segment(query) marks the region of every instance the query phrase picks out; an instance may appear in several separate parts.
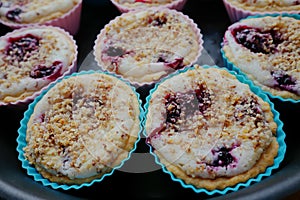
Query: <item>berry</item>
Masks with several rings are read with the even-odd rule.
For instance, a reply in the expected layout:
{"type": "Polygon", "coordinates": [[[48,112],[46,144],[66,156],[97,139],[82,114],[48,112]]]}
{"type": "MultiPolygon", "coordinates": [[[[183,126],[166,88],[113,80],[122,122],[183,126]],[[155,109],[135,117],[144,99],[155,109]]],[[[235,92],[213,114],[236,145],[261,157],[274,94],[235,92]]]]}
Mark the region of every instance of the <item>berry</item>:
{"type": "Polygon", "coordinates": [[[282,89],[293,92],[293,89],[296,83],[291,76],[282,71],[272,71],[271,74],[274,79],[276,82],[276,86],[282,89]]]}
{"type": "Polygon", "coordinates": [[[32,53],[33,52],[38,50],[39,44],[39,39],[36,37],[30,34],[28,34],[26,35],[21,37],[13,38],[9,38],[8,43],[9,41],[9,44],[6,50],[6,55],[10,56],[12,60],[22,61],[26,61],[32,53]]]}
{"type": "Polygon", "coordinates": [[[273,30],[267,31],[261,31],[260,29],[248,27],[244,26],[234,30],[233,33],[238,43],[251,50],[252,52],[257,53],[262,53],[266,54],[271,53],[275,51],[278,44],[279,44],[283,41],[279,32],[273,30]]]}
{"type": "Polygon", "coordinates": [[[175,58],[175,60],[173,61],[168,61],[162,57],[159,57],[157,61],[157,62],[161,62],[165,63],[165,66],[169,67],[175,70],[183,68],[183,58],[175,58]]]}
{"type": "Polygon", "coordinates": [[[6,15],[6,18],[12,21],[16,22],[20,21],[20,16],[19,16],[22,12],[23,11],[19,8],[15,8],[15,9],[8,11],[6,15]]]}
{"type": "Polygon", "coordinates": [[[30,77],[33,78],[40,78],[47,77],[54,80],[60,75],[60,71],[63,66],[63,63],[59,61],[55,61],[52,65],[52,66],[39,65],[35,66],[31,72],[30,73],[30,77]]]}
{"type": "Polygon", "coordinates": [[[125,54],[125,52],[122,48],[118,47],[115,47],[112,46],[108,47],[108,48],[106,52],[107,55],[112,57],[121,56],[125,54]]]}
{"type": "Polygon", "coordinates": [[[217,154],[217,159],[214,160],[212,166],[216,166],[216,167],[220,166],[222,167],[227,166],[233,162],[234,160],[233,156],[230,153],[231,149],[225,148],[227,147],[223,147],[217,151],[213,151],[213,154],[217,154]]]}
{"type": "Polygon", "coordinates": [[[166,116],[167,114],[166,121],[167,125],[175,125],[181,116],[182,117],[187,117],[193,114],[197,111],[199,111],[202,113],[209,107],[211,103],[210,98],[210,94],[208,93],[203,85],[200,85],[198,89],[186,93],[182,93],[168,94],[165,97],[165,102],[166,116]]]}
{"type": "Polygon", "coordinates": [[[261,109],[258,104],[257,100],[253,99],[242,98],[244,99],[240,99],[233,103],[234,108],[235,106],[235,111],[234,116],[237,121],[239,121],[246,117],[251,117],[251,119],[255,119],[256,123],[261,121],[263,120],[262,116],[262,112],[261,109]]]}
{"type": "Polygon", "coordinates": [[[196,95],[196,96],[198,100],[199,104],[198,106],[199,110],[202,113],[206,111],[204,110],[208,110],[206,109],[211,105],[211,101],[209,92],[206,90],[204,85],[200,85],[198,90],[197,88],[195,91],[196,95]]]}
{"type": "Polygon", "coordinates": [[[148,23],[154,25],[152,26],[156,26],[160,27],[167,23],[167,18],[164,16],[157,16],[153,19],[154,18],[149,18],[148,23]]]}
{"type": "Polygon", "coordinates": [[[165,106],[167,115],[166,122],[168,123],[175,124],[178,120],[180,116],[181,110],[180,105],[177,98],[176,99],[176,94],[167,94],[165,98],[165,106]]]}

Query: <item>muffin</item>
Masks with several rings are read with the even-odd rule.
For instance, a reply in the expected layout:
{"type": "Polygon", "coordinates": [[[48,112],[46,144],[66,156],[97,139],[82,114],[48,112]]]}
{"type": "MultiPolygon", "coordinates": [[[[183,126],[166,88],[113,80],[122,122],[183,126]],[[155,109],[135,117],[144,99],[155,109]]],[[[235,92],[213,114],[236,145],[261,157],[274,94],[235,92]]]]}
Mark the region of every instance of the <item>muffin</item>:
{"type": "Polygon", "coordinates": [[[260,16],[250,17],[235,23],[228,27],[224,35],[222,46],[222,51],[225,63],[226,66],[242,73],[245,75],[264,91],[272,96],[285,100],[300,101],[300,74],[299,70],[300,62],[300,21],[299,15],[266,15],[264,16],[260,16]]]}
{"type": "Polygon", "coordinates": [[[105,26],[98,35],[94,45],[94,56],[101,70],[108,71],[128,80],[133,84],[137,86],[141,86],[155,82],[161,78],[179,69],[187,66],[196,62],[202,51],[202,36],[199,29],[192,19],[178,11],[169,9],[158,9],[150,8],[144,10],[128,12],[117,17],[105,26]]]}
{"type": "Polygon", "coordinates": [[[139,9],[143,9],[151,7],[161,7],[179,10],[182,10],[187,0],[111,0],[111,1],[117,8],[121,13],[135,10],[139,9]]]}
{"type": "Polygon", "coordinates": [[[299,14],[300,8],[300,2],[296,0],[242,0],[223,0],[224,5],[228,14],[230,18],[233,23],[240,20],[240,19],[245,18],[248,16],[256,15],[261,14],[275,14],[282,13],[299,14]]]}
{"type": "Polygon", "coordinates": [[[63,76],[71,73],[75,71],[77,66],[77,46],[75,41],[71,35],[63,29],[56,27],[41,25],[43,26],[34,26],[17,29],[0,37],[0,106],[7,105],[16,105],[27,104],[31,101],[50,83],[63,76]]]}
{"type": "Polygon", "coordinates": [[[251,182],[260,180],[262,176],[268,176],[272,168],[277,168],[282,159],[286,148],[283,139],[282,123],[278,118],[278,112],[274,110],[273,105],[263,93],[257,94],[251,90],[248,84],[242,82],[233,74],[223,68],[195,65],[195,67],[181,71],[166,78],[150,91],[145,108],[146,115],[145,128],[146,142],[150,145],[152,154],[157,158],[157,162],[162,165],[164,171],[170,174],[173,180],[179,181],[186,188],[192,188],[197,192],[206,192],[210,194],[218,192],[223,194],[230,190],[236,191],[240,186],[248,186],[251,182]]]}
{"type": "Polygon", "coordinates": [[[72,34],[76,34],[79,28],[81,14],[82,4],[82,0],[45,0],[41,1],[35,0],[30,1],[24,0],[0,0],[0,23],[1,23],[14,29],[23,27],[28,26],[34,24],[38,24],[58,26],[65,29],[72,34]]]}
{"type": "Polygon", "coordinates": [[[141,109],[137,94],[131,86],[125,82],[111,75],[92,71],[87,72],[75,73],[58,81],[52,85],[50,89],[38,97],[30,106],[21,122],[21,128],[19,129],[18,148],[20,159],[30,174],[34,170],[38,171],[34,175],[36,180],[41,181],[45,181],[44,185],[49,185],[54,186],[57,184],[64,189],[68,189],[75,185],[80,187],[80,184],[90,184],[112,173],[114,169],[120,167],[134,149],[139,137],[141,117],[141,109]]]}

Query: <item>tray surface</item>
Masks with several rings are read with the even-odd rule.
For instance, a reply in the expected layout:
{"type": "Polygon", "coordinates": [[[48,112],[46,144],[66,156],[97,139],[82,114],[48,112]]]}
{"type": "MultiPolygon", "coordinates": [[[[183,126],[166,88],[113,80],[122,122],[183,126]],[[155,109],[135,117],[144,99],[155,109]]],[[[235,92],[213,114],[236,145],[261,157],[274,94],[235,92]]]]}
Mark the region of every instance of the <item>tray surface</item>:
{"type": "MultiPolygon", "coordinates": [[[[280,118],[284,124],[283,129],[287,135],[285,140],[287,147],[285,158],[278,169],[273,171],[271,176],[263,179],[261,182],[253,184],[249,187],[245,188],[241,188],[236,192],[232,192],[225,195],[208,195],[204,193],[196,193],[191,189],[185,189],[177,182],[172,181],[169,175],[163,172],[155,163],[153,156],[148,153],[149,149],[143,137],[140,141],[136,151],[131,160],[120,169],[115,171],[113,175],[104,179],[102,182],[93,184],[91,187],[84,187],[78,190],[54,190],[39,183],[34,181],[32,177],[28,176],[21,166],[21,162],[17,158],[16,144],[17,133],[24,110],[17,110],[5,108],[0,108],[0,122],[1,127],[0,132],[2,137],[0,141],[0,154],[2,159],[0,162],[0,199],[99,199],[104,196],[108,196],[112,198],[125,197],[136,199],[168,199],[172,198],[197,199],[284,199],[300,190],[300,149],[298,142],[300,138],[299,131],[296,126],[297,117],[300,113],[300,104],[282,103],[277,100],[273,100],[276,110],[280,112],[280,118]]],[[[220,45],[224,33],[226,29],[231,23],[221,0],[188,0],[182,12],[194,20],[198,25],[203,35],[204,45],[203,55],[201,57],[201,63],[205,64],[223,66],[220,50],[220,45]]],[[[79,32],[74,37],[79,48],[78,61],[78,71],[93,68],[94,64],[92,53],[92,49],[97,35],[104,26],[106,24],[120,14],[120,13],[109,0],[84,0],[83,4],[80,28],[79,32]]],[[[0,37],[11,30],[7,27],[0,25],[0,37]]],[[[137,89],[141,94],[142,101],[147,95],[147,90],[143,89],[137,89]]]]}

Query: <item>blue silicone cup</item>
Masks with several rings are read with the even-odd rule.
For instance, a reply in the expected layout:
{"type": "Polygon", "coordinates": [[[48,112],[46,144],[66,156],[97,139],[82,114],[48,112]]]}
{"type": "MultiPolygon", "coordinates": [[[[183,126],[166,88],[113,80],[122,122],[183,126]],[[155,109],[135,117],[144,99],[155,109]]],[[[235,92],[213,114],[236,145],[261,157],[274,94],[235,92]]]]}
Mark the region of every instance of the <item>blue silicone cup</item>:
{"type": "Polygon", "coordinates": [[[65,190],[74,189],[79,189],[83,187],[87,187],[97,182],[101,182],[104,178],[112,175],[116,169],[121,168],[128,159],[130,159],[131,154],[134,152],[141,137],[142,129],[142,124],[144,120],[144,111],[141,105],[141,101],[139,99],[139,95],[136,91],[134,87],[127,82],[109,73],[100,71],[88,70],[90,71],[82,71],[78,73],[74,73],[68,76],[66,76],[62,79],[58,80],[50,85],[48,89],[44,91],[29,105],[27,110],[25,111],[24,116],[20,123],[20,128],[18,129],[17,146],[18,158],[22,163],[22,167],[26,170],[28,175],[33,177],[34,181],[41,182],[45,186],[49,186],[55,189],[61,189],[65,190]],[[105,174],[101,177],[97,179],[95,179],[90,182],[74,185],[58,184],[60,183],[51,182],[40,175],[33,165],[29,164],[28,160],[24,157],[24,153],[23,149],[27,144],[26,140],[26,136],[27,124],[33,111],[35,106],[50,89],[57,83],[61,81],[70,77],[77,76],[85,74],[91,74],[94,73],[101,73],[113,76],[123,81],[132,88],[138,99],[140,103],[140,113],[139,117],[140,121],[140,130],[138,134],[138,137],[133,147],[129,153],[127,158],[123,160],[120,164],[114,168],[109,172],[105,174]]]}
{"type": "MultiPolygon", "coordinates": [[[[251,82],[255,85],[253,81],[244,73],[235,65],[230,61],[229,61],[224,52],[222,48],[223,44],[223,40],[221,43],[221,53],[224,65],[226,67],[231,70],[236,71],[237,73],[242,75],[246,77],[251,82]]],[[[299,14],[295,14],[281,13],[283,14],[278,13],[276,14],[264,14],[249,16],[245,18],[245,19],[254,18],[259,18],[267,16],[275,17],[278,16],[288,17],[292,17],[298,20],[300,20],[300,16],[299,14]]],[[[285,102],[296,103],[300,103],[300,99],[298,100],[293,99],[289,98],[284,98],[280,96],[271,94],[269,91],[266,91],[262,89],[262,88],[258,86],[262,91],[263,92],[267,94],[271,99],[277,99],[280,101],[285,102]]],[[[243,21],[244,19],[242,19],[239,21],[243,21]]]]}
{"type": "MultiPolygon", "coordinates": [[[[222,190],[217,189],[213,190],[208,190],[204,188],[198,188],[191,184],[187,184],[181,179],[176,177],[172,172],[168,171],[165,165],[161,163],[159,158],[154,152],[154,150],[151,145],[147,143],[150,148],[150,152],[154,157],[157,164],[161,166],[163,172],[169,174],[172,180],[181,184],[183,188],[188,188],[192,189],[195,193],[205,193],[209,195],[220,194],[224,195],[229,192],[233,192],[237,191],[241,188],[245,188],[250,186],[254,183],[259,182],[265,177],[271,176],[273,170],[279,168],[280,164],[283,160],[286,152],[286,145],[284,140],[286,136],[283,130],[283,122],[279,118],[279,112],[275,110],[274,105],[270,100],[267,95],[263,93],[260,89],[247,79],[245,77],[223,67],[215,66],[203,65],[202,68],[209,68],[211,67],[219,69],[228,71],[229,73],[233,75],[242,83],[248,84],[252,92],[253,92],[260,97],[266,102],[270,104],[272,112],[274,116],[274,120],[277,125],[277,130],[276,134],[277,140],[279,144],[278,154],[274,160],[274,164],[266,169],[265,172],[258,175],[254,178],[249,179],[245,182],[236,184],[236,185],[231,187],[227,187],[222,190]]],[[[159,85],[169,78],[178,75],[179,73],[183,73],[189,70],[196,70],[192,65],[191,67],[183,70],[179,70],[179,71],[163,79],[156,84],[154,88],[150,90],[149,96],[146,98],[146,102],[144,106],[145,113],[144,128],[146,123],[149,104],[152,95],[157,89],[159,85]]],[[[145,129],[144,129],[143,133],[146,138],[148,136],[145,129]]]]}

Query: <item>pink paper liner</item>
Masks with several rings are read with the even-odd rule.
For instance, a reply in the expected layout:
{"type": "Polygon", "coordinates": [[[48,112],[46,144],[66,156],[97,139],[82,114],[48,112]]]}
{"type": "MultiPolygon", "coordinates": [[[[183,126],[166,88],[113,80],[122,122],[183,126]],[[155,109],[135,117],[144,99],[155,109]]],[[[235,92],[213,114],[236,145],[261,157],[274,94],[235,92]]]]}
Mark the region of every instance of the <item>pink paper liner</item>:
{"type": "Polygon", "coordinates": [[[268,12],[257,12],[245,10],[232,5],[226,0],[223,0],[223,2],[229,17],[232,23],[239,21],[241,19],[245,18],[249,16],[252,16],[262,14],[271,14],[280,13],[295,14],[299,14],[300,12],[300,11],[286,11],[278,12],[280,11],[268,12]]]}
{"type": "Polygon", "coordinates": [[[50,83],[51,83],[64,77],[64,76],[72,74],[72,73],[77,71],[77,63],[78,47],[73,37],[70,33],[59,27],[47,25],[30,25],[32,26],[28,26],[16,29],[12,31],[1,37],[9,37],[9,36],[14,34],[14,33],[29,29],[34,29],[35,27],[39,28],[48,27],[56,28],[58,31],[62,32],[68,36],[72,41],[74,45],[75,49],[74,59],[73,60],[67,71],[66,71],[59,77],[57,79],[50,82],[39,90],[35,92],[30,96],[28,96],[23,99],[13,102],[1,102],[0,100],[0,107],[3,106],[9,108],[17,109],[21,109],[21,110],[27,107],[29,103],[30,103],[41,93],[49,87],[50,83]]]}
{"type": "MultiPolygon", "coordinates": [[[[174,9],[180,11],[182,10],[187,1],[188,0],[176,0],[178,1],[174,1],[168,4],[163,5],[159,6],[155,6],[155,7],[160,8],[165,8],[174,9]]],[[[129,12],[130,11],[137,10],[141,9],[142,10],[146,8],[137,7],[139,8],[131,7],[127,7],[124,5],[119,3],[114,0],[111,0],[111,1],[117,8],[121,13],[129,12]]]]}
{"type": "MultiPolygon", "coordinates": [[[[94,58],[97,64],[101,70],[110,73],[112,73],[117,76],[129,82],[135,87],[137,88],[143,86],[149,86],[159,81],[159,80],[164,77],[161,77],[157,80],[156,80],[149,82],[137,82],[129,79],[106,69],[104,69],[102,62],[98,57],[96,53],[98,45],[98,42],[104,37],[106,32],[106,28],[111,26],[118,18],[133,14],[141,11],[139,10],[135,10],[129,12],[123,13],[119,16],[112,20],[101,29],[94,42],[93,51],[94,58]]],[[[182,69],[186,68],[196,63],[200,56],[201,56],[203,48],[203,37],[200,30],[195,22],[190,18],[186,15],[179,11],[173,10],[174,9],[162,8],[147,8],[150,10],[155,10],[160,11],[177,13],[177,14],[182,16],[190,25],[194,31],[196,33],[199,46],[198,53],[197,51],[197,56],[195,56],[194,60],[191,60],[189,64],[180,69],[182,69]]],[[[178,70],[174,70],[173,74],[175,72],[178,70]]],[[[143,9],[142,11],[146,10],[147,9],[143,9]]]]}
{"type": "Polygon", "coordinates": [[[56,26],[62,28],[67,31],[72,35],[76,35],[79,29],[80,25],[81,14],[82,6],[82,0],[80,0],[78,4],[75,6],[68,12],[58,18],[48,21],[40,23],[22,24],[15,23],[2,20],[0,20],[0,23],[11,28],[12,29],[17,29],[30,26],[37,25],[45,25],[56,26]]]}

